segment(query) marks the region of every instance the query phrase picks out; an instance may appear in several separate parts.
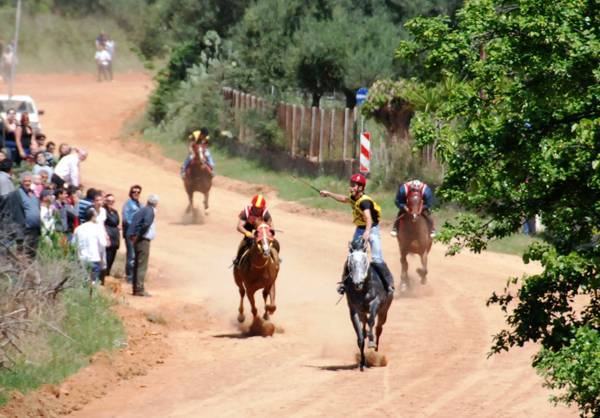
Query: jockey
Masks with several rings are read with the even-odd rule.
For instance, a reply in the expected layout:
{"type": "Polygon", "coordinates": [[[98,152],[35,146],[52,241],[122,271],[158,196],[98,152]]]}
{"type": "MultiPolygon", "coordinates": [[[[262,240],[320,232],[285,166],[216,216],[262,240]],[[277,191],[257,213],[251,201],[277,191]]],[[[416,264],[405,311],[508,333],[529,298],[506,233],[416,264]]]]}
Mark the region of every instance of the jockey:
{"type": "Polygon", "coordinates": [[[181,177],[185,178],[186,170],[193,159],[196,151],[197,151],[200,159],[202,163],[205,163],[211,168],[211,174],[214,167],[214,162],[209,150],[207,149],[209,136],[207,128],[204,127],[199,130],[193,131],[188,138],[188,149],[189,153],[181,168],[181,177]]]}
{"type": "MultiPolygon", "coordinates": [[[[389,294],[393,294],[394,290],[393,277],[387,265],[383,259],[381,247],[381,241],[379,229],[379,223],[381,216],[381,208],[372,198],[364,193],[366,185],[366,179],[364,175],[360,174],[353,174],[350,179],[350,192],[349,196],[333,193],[326,190],[320,191],[320,195],[324,197],[330,197],[339,202],[344,203],[348,203],[352,206],[353,220],[356,227],[352,241],[362,238],[365,242],[369,242],[371,251],[372,265],[382,279],[384,286],[389,294]]],[[[344,285],[344,281],[348,275],[347,266],[345,262],[342,281],[338,287],[338,293],[343,294],[345,290],[344,285]]]]}
{"type": "Polygon", "coordinates": [[[397,237],[399,217],[407,212],[407,197],[412,192],[420,193],[423,200],[423,208],[421,213],[427,222],[430,231],[431,237],[435,237],[435,230],[431,216],[431,208],[433,201],[433,193],[430,187],[426,184],[417,179],[415,179],[400,185],[396,196],[395,203],[399,210],[392,231],[390,231],[390,235],[397,237]]]}
{"type": "MultiPolygon", "coordinates": [[[[237,267],[242,256],[252,245],[254,237],[253,233],[257,226],[263,222],[268,224],[273,230],[273,223],[272,218],[267,208],[263,194],[257,194],[252,199],[250,204],[245,205],[244,209],[241,211],[238,217],[237,231],[244,235],[243,239],[240,243],[236,257],[233,263],[237,267]]],[[[279,251],[279,245],[275,242],[275,246],[279,251]]]]}

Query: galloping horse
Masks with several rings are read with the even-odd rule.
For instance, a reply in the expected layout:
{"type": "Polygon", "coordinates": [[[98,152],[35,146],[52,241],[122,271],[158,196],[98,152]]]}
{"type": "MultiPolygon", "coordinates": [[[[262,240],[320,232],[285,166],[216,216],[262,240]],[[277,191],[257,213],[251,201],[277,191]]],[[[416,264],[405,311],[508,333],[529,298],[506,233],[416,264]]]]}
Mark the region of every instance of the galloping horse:
{"type": "Polygon", "coordinates": [[[209,205],[208,204],[209,193],[212,186],[212,178],[211,171],[208,165],[201,160],[198,147],[194,147],[194,156],[186,171],[184,179],[184,186],[188,196],[189,204],[185,213],[193,211],[193,196],[194,192],[201,192],[204,196],[204,206],[205,214],[207,214],[209,205]]]}
{"type": "Polygon", "coordinates": [[[235,282],[239,289],[240,299],[238,321],[242,323],[245,319],[243,304],[245,294],[247,294],[254,320],[256,320],[258,312],[255,302],[254,295],[258,289],[263,289],[263,297],[265,305],[265,312],[263,317],[266,321],[276,311],[275,298],[275,283],[279,270],[280,263],[279,254],[279,243],[274,239],[272,230],[269,225],[265,223],[261,223],[256,229],[254,239],[251,247],[242,258],[238,265],[234,267],[234,276],[235,282]],[[266,302],[269,295],[270,303],[266,302]]]}
{"type": "Polygon", "coordinates": [[[397,239],[399,246],[401,258],[401,277],[400,290],[405,291],[409,283],[407,255],[411,253],[420,255],[422,267],[416,270],[421,279],[421,284],[425,284],[427,280],[427,258],[432,246],[432,239],[427,221],[422,214],[423,204],[423,200],[420,192],[416,191],[411,191],[407,197],[407,213],[402,214],[398,220],[398,230],[397,239]]]}
{"type": "Polygon", "coordinates": [[[360,368],[363,372],[366,361],[364,351],[365,333],[369,341],[368,347],[378,351],[382,330],[387,318],[387,314],[393,300],[393,295],[389,294],[384,287],[381,279],[369,263],[364,239],[354,240],[350,245],[350,252],[347,260],[348,276],[344,281],[348,305],[353,326],[357,335],[357,342],[361,354],[360,368]],[[372,331],[377,317],[375,339],[372,331]]]}

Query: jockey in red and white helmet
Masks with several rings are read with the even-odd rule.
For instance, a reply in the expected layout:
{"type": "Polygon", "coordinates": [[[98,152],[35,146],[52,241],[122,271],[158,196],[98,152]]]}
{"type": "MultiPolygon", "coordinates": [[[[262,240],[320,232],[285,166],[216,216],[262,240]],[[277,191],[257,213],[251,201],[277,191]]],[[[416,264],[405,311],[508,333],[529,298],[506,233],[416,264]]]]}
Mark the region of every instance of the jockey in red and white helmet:
{"type": "MultiPolygon", "coordinates": [[[[273,231],[273,221],[267,207],[267,202],[262,194],[257,194],[252,198],[250,203],[244,206],[243,210],[239,213],[238,218],[237,231],[241,233],[244,236],[238,248],[237,254],[233,264],[238,265],[241,257],[247,249],[249,249],[252,244],[254,236],[253,233],[257,226],[261,223],[267,223],[273,231]]],[[[278,243],[275,247],[279,250],[278,243]]]]}
{"type": "Polygon", "coordinates": [[[188,137],[188,150],[189,154],[186,158],[181,168],[180,176],[184,179],[187,168],[193,159],[196,152],[198,152],[199,157],[202,162],[207,164],[210,168],[212,173],[214,169],[214,161],[208,149],[209,134],[207,128],[204,127],[199,130],[193,131],[188,137]]]}
{"type": "Polygon", "coordinates": [[[431,216],[431,209],[433,201],[433,193],[430,187],[425,183],[415,178],[414,180],[408,181],[400,185],[395,200],[395,204],[399,210],[392,230],[390,233],[393,237],[397,236],[398,224],[399,219],[402,214],[407,213],[407,198],[411,192],[420,194],[423,200],[423,208],[421,213],[427,221],[432,238],[435,234],[435,230],[431,216]]]}
{"type": "MultiPolygon", "coordinates": [[[[367,181],[363,174],[358,173],[350,176],[350,182],[349,195],[336,194],[325,190],[320,191],[320,195],[324,197],[330,197],[339,202],[352,205],[353,221],[356,227],[352,242],[361,238],[370,245],[372,262],[371,265],[382,279],[384,285],[389,294],[394,292],[393,276],[383,258],[381,247],[381,241],[379,227],[379,222],[381,218],[381,207],[369,196],[364,193],[367,181]]],[[[343,294],[345,290],[344,283],[348,275],[347,264],[344,262],[344,270],[341,283],[338,287],[338,293],[343,294]]]]}

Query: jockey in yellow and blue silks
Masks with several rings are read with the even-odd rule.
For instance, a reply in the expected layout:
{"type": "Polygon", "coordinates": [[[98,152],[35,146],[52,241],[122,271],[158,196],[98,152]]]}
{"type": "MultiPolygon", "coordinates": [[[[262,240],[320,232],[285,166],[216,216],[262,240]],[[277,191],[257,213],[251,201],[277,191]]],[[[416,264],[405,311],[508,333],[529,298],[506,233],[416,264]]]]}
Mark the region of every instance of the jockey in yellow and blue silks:
{"type": "Polygon", "coordinates": [[[193,131],[188,138],[189,139],[188,146],[189,155],[188,155],[181,168],[181,177],[184,178],[187,169],[193,158],[196,151],[198,152],[199,157],[203,163],[206,163],[209,167],[212,175],[214,176],[215,172],[214,173],[215,163],[208,148],[209,144],[209,134],[207,128],[204,127],[199,130],[193,131]]]}
{"type": "MultiPolygon", "coordinates": [[[[392,294],[394,290],[393,277],[387,265],[383,259],[379,226],[379,222],[381,217],[381,208],[372,198],[364,193],[366,185],[366,179],[364,175],[360,174],[354,174],[350,179],[350,192],[348,196],[334,193],[324,190],[320,191],[320,195],[324,197],[330,197],[339,202],[344,203],[348,203],[352,206],[353,222],[356,226],[352,241],[362,238],[364,241],[369,243],[371,251],[372,266],[383,280],[386,290],[392,294]]],[[[342,282],[338,288],[338,293],[343,294],[345,290],[343,282],[348,273],[346,263],[345,265],[342,282]]]]}

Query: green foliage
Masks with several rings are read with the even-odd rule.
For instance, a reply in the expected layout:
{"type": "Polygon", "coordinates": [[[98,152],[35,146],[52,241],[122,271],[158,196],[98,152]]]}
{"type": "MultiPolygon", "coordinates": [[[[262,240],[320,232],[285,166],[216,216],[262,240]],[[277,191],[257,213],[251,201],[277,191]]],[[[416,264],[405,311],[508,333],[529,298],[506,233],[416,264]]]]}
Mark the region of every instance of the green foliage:
{"type": "Polygon", "coordinates": [[[253,145],[260,149],[275,151],[284,151],[287,147],[287,140],[282,130],[279,126],[276,117],[274,105],[266,109],[249,109],[243,117],[245,124],[253,134],[253,145]]]}
{"type": "Polygon", "coordinates": [[[165,114],[162,121],[158,126],[147,129],[144,134],[149,137],[156,137],[159,141],[174,142],[185,140],[192,131],[206,125],[211,132],[222,129],[229,116],[225,106],[219,81],[221,64],[213,64],[212,73],[208,73],[206,67],[201,64],[195,66],[190,69],[186,80],[179,83],[177,88],[173,90],[171,101],[166,105],[165,114]]]}
{"type": "Polygon", "coordinates": [[[574,337],[570,340],[568,345],[556,352],[544,348],[538,355],[536,366],[537,370],[545,379],[545,385],[552,389],[561,390],[562,394],[552,397],[553,403],[563,402],[567,404],[577,403],[582,416],[596,416],[600,408],[600,334],[598,330],[586,326],[578,329],[574,337]]]}
{"type": "Polygon", "coordinates": [[[98,294],[91,298],[87,289],[80,288],[67,291],[60,299],[65,313],[61,322],[57,326],[61,329],[62,334],[49,327],[45,321],[38,322],[36,335],[30,342],[29,348],[24,351],[27,358],[23,357],[9,370],[5,369],[0,371],[0,387],[6,390],[0,397],[0,403],[5,402],[10,390],[28,391],[47,383],[57,384],[89,363],[89,357],[99,351],[120,348],[125,342],[125,334],[121,321],[111,310],[113,302],[111,298],[98,294]]]}
{"type": "Polygon", "coordinates": [[[600,74],[598,66],[600,16],[597,2],[525,0],[510,3],[498,0],[476,0],[468,3],[457,15],[455,25],[447,18],[416,19],[406,24],[416,40],[402,43],[397,52],[399,57],[421,60],[424,70],[420,80],[422,88],[438,88],[451,77],[455,84],[441,103],[421,118],[414,134],[421,143],[435,143],[448,166],[446,176],[438,194],[444,199],[454,201],[487,219],[468,217],[448,225],[441,239],[451,244],[452,253],[464,247],[477,251],[484,250],[490,240],[508,236],[519,229],[522,219],[540,215],[546,227],[545,243],[533,243],[524,255],[524,260],[541,262],[543,270],[540,274],[511,280],[502,294],[493,294],[488,303],[499,305],[506,314],[509,327],[496,335],[492,351],[497,352],[538,340],[545,349],[558,352],[572,340],[583,326],[597,329],[600,315],[599,287],[600,251],[596,235],[600,229],[600,74]]]}
{"type": "MultiPolygon", "coordinates": [[[[177,95],[182,93],[180,83],[187,79],[189,71],[195,71],[195,76],[205,73],[209,68],[217,65],[222,61],[226,59],[222,40],[215,31],[208,31],[200,43],[191,41],[181,44],[174,50],[166,67],[160,71],[156,77],[157,86],[150,98],[149,115],[153,123],[160,123],[167,116],[169,103],[181,100],[177,95]]],[[[202,91],[202,97],[206,99],[206,94],[202,91]]]]}

